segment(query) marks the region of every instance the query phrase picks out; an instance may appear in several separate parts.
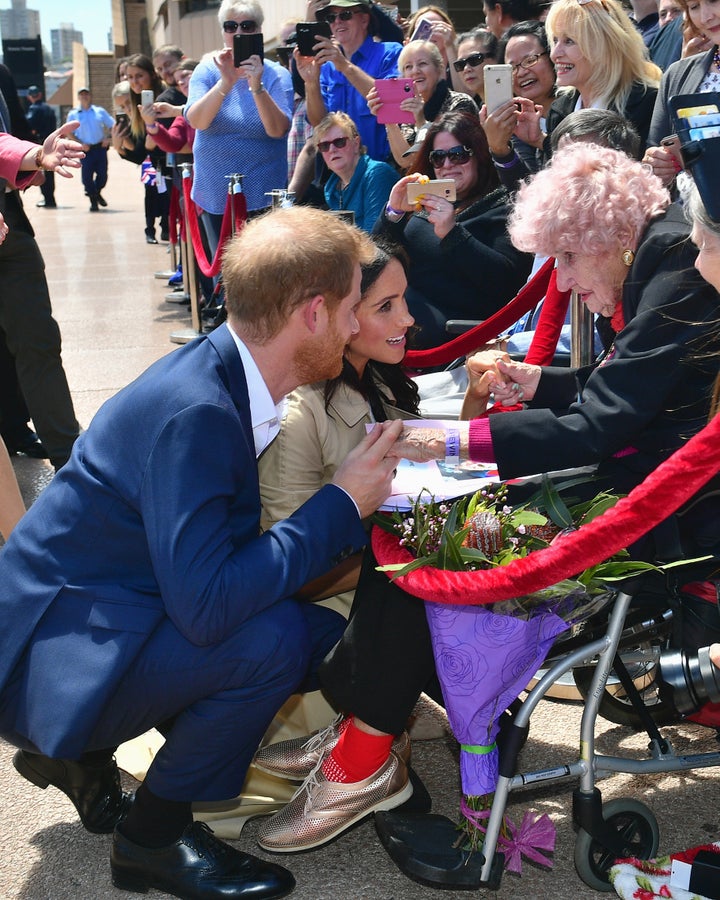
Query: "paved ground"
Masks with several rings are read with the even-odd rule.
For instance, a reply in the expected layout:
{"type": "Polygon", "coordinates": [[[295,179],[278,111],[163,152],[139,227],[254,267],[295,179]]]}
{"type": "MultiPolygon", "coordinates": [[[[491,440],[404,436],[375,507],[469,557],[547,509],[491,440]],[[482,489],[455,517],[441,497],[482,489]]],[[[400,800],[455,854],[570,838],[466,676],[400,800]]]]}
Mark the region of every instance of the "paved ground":
{"type": "MultiPolygon", "coordinates": [[[[168,339],[170,332],[190,327],[186,313],[165,301],[166,284],[152,275],[168,267],[167,248],[144,244],[142,208],[143,196],[137,168],[112,157],[107,210],[90,216],[79,180],[58,180],[58,210],[35,209],[40,190],[33,188],[26,202],[45,257],[55,312],[63,333],[65,363],[80,423],[87,425],[98,406],[160,356],[174,348],[168,339]]],[[[17,776],[11,764],[12,748],[0,742],[0,900],[97,900],[124,896],[109,884],[108,838],[90,835],[81,828],[71,804],[56,790],[39,791],[17,776]]],[[[280,858],[297,876],[296,900],[414,900],[418,898],[469,896],[464,893],[434,891],[407,880],[391,862],[377,840],[372,821],[368,821],[319,851],[280,858]]],[[[637,777],[617,775],[601,783],[604,798],[635,796],[653,809],[660,823],[660,851],[670,851],[720,837],[720,816],[715,769],[680,774],[637,777]]],[[[513,796],[510,815],[518,821],[526,808],[548,813],[558,828],[555,867],[551,872],[526,866],[522,877],[506,876],[496,896],[501,900],[514,898],[570,900],[598,896],[580,881],[573,866],[574,840],[570,808],[570,785],[513,796]]],[[[547,700],[538,705],[521,762],[525,769],[548,768],[575,760],[578,751],[580,703],[547,700]]],[[[415,743],[413,764],[433,796],[435,810],[456,819],[459,797],[456,743],[450,737],[415,743]]],[[[644,758],[646,738],[601,720],[598,727],[598,750],[644,758]]],[[[669,734],[679,753],[716,749],[713,732],[690,725],[669,728],[669,734]]],[[[28,503],[51,478],[50,469],[42,462],[16,459],[16,467],[28,503]]],[[[254,852],[257,822],[248,823],[236,846],[254,852]]]]}

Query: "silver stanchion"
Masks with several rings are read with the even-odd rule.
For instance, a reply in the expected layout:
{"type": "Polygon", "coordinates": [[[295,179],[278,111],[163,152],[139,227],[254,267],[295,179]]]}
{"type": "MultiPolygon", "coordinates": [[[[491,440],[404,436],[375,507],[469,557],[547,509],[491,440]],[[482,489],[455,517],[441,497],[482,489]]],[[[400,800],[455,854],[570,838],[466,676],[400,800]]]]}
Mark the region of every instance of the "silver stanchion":
{"type": "Polygon", "coordinates": [[[294,205],[295,193],[284,189],[275,189],[269,192],[265,192],[265,196],[271,197],[271,207],[274,211],[276,209],[290,207],[294,205]]]}
{"type": "MultiPolygon", "coordinates": [[[[183,214],[185,237],[185,241],[181,243],[181,256],[183,267],[183,279],[186,291],[189,291],[191,319],[192,329],[185,329],[171,333],[169,341],[179,344],[184,344],[194,339],[203,333],[199,305],[199,286],[190,230],[189,211],[185,203],[183,214]]],[[[180,163],[180,168],[183,181],[187,178],[192,178],[192,171],[193,167],[191,163],[180,163]]]]}
{"type": "Polygon", "coordinates": [[[578,293],[573,290],[571,294],[571,366],[576,367],[588,365],[594,361],[594,316],[581,301],[578,293]]]}
{"type": "MultiPolygon", "coordinates": [[[[178,250],[177,246],[170,241],[169,248],[171,271],[158,271],[153,274],[156,279],[168,279],[176,273],[178,264],[178,250]]],[[[170,189],[172,192],[172,184],[170,189]]]]}

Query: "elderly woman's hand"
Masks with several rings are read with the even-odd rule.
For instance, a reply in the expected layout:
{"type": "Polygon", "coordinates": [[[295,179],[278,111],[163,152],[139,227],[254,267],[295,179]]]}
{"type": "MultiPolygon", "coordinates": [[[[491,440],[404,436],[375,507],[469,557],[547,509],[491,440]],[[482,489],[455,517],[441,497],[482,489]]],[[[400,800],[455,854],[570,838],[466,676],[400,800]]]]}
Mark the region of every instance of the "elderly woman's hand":
{"type": "Polygon", "coordinates": [[[488,351],[470,357],[467,362],[468,374],[474,367],[476,375],[486,371],[492,371],[492,367],[485,365],[483,360],[478,358],[491,354],[495,355],[494,367],[495,372],[489,382],[490,391],[494,394],[495,401],[506,406],[512,406],[519,402],[532,400],[535,395],[542,371],[540,366],[511,360],[506,354],[495,351],[488,351]]]}
{"type": "Polygon", "coordinates": [[[517,119],[517,106],[515,100],[511,100],[497,108],[493,112],[489,112],[485,103],[481,108],[479,115],[480,121],[487,138],[490,151],[496,156],[506,156],[511,150],[510,140],[515,130],[517,119]]]}
{"type": "Polygon", "coordinates": [[[660,179],[663,185],[667,187],[681,170],[681,166],[670,149],[662,146],[648,148],[643,158],[643,163],[650,165],[654,174],[660,179]]]}
{"type": "Polygon", "coordinates": [[[237,82],[241,76],[240,69],[236,69],[234,65],[234,56],[232,47],[225,47],[213,56],[213,60],[221,75],[220,88],[224,93],[228,93],[237,82]]]}
{"type": "Polygon", "coordinates": [[[264,62],[257,54],[253,54],[247,60],[243,60],[237,70],[239,79],[247,80],[252,90],[258,90],[262,83],[262,77],[264,69],[264,62]]]}
{"type": "Polygon", "coordinates": [[[400,435],[386,455],[410,460],[416,462],[426,462],[436,459],[445,459],[446,434],[443,429],[424,427],[405,427],[400,435]]]}

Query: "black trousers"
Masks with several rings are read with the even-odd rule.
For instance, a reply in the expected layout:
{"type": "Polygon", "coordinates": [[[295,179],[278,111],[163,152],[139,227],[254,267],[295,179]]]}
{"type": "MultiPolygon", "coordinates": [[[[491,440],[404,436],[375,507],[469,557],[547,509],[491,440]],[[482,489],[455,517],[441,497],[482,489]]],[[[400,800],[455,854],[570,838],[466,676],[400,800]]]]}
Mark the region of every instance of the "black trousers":
{"type": "Polygon", "coordinates": [[[386,733],[399,734],[404,728],[418,698],[423,691],[444,706],[444,702],[436,673],[429,630],[423,601],[406,593],[390,582],[386,574],[375,570],[377,563],[369,548],[365,554],[347,628],[339,642],[323,662],[318,673],[324,691],[339,710],[356,715],[368,724],[386,733]]]}
{"type": "Polygon", "coordinates": [[[17,192],[0,194],[0,209],[11,231],[0,247],[0,271],[2,275],[2,289],[0,293],[0,327],[6,335],[7,349],[15,361],[18,382],[38,434],[56,468],[67,462],[79,429],[61,357],[61,341],[59,328],[53,317],[43,259],[17,192]]]}

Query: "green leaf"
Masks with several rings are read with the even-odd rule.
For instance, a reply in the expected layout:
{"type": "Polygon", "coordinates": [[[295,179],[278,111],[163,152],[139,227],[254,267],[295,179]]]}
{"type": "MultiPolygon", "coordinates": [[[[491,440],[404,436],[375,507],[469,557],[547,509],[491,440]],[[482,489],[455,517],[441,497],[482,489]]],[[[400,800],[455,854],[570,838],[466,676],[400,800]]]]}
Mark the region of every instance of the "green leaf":
{"type": "Polygon", "coordinates": [[[543,476],[542,487],[541,485],[542,506],[546,511],[550,519],[560,528],[568,528],[572,527],[574,523],[569,510],[560,497],[558,490],[553,483],[547,476],[543,476]]]}

